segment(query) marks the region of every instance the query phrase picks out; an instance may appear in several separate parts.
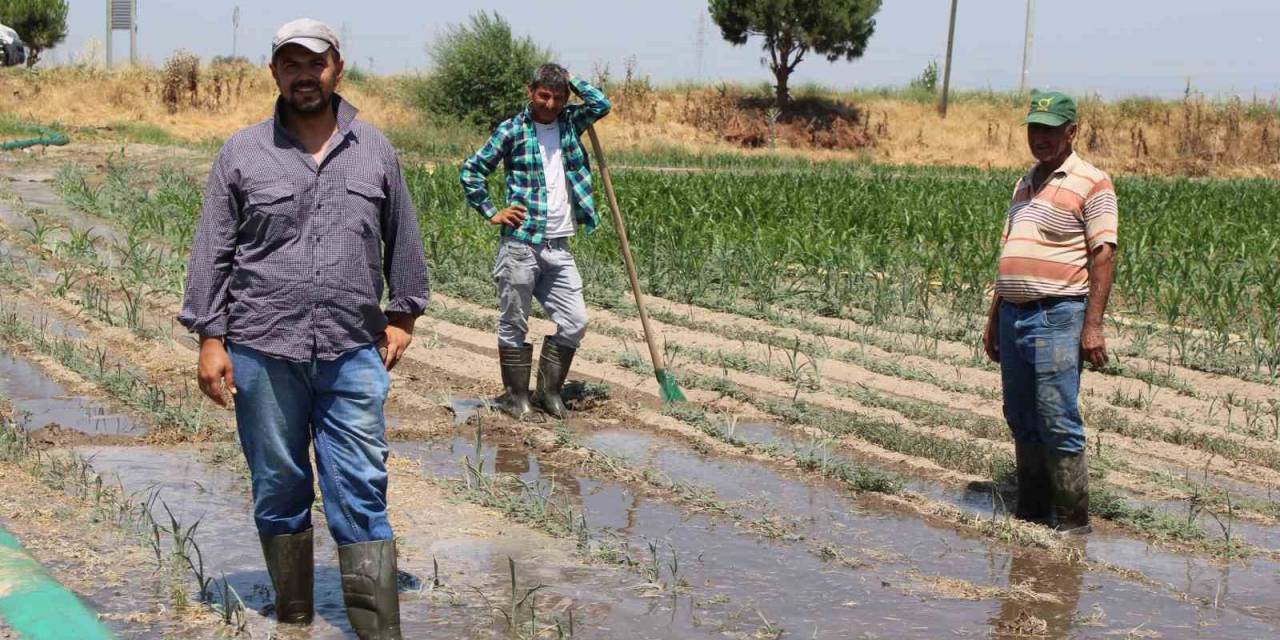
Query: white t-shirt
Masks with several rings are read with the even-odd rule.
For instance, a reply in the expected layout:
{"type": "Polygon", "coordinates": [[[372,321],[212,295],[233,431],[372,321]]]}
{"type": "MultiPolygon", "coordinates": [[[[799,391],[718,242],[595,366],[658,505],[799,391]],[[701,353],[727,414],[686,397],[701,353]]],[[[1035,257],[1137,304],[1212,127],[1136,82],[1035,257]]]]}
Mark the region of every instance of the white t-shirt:
{"type": "Polygon", "coordinates": [[[548,217],[545,237],[549,239],[569,237],[574,235],[576,229],[563,162],[559,127],[558,123],[544,124],[534,122],[536,133],[541,153],[545,179],[548,190],[548,217]]]}

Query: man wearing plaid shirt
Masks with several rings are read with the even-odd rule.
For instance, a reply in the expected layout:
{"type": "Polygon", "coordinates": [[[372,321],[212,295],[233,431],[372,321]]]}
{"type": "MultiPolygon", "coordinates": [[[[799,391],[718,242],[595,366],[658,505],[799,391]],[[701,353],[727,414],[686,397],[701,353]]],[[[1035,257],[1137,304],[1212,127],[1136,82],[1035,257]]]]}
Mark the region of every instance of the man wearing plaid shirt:
{"type": "Polygon", "coordinates": [[[586,332],[587,319],[582,280],[568,242],[580,227],[592,234],[600,222],[593,201],[590,167],[580,137],[587,127],[609,113],[612,104],[600,90],[553,63],[538,67],[528,87],[529,103],[525,110],[500,125],[487,143],[462,165],[461,181],[468,203],[502,232],[494,273],[501,314],[498,331],[501,376],[505,389],[501,407],[519,420],[532,413],[529,389],[533,347],[526,340],[532,298],[536,298],[557,326],[557,333],[544,341],[533,402],[557,419],[568,416],[561,392],[575,352],[586,332]],[[506,177],[508,206],[500,211],[490,196],[486,180],[501,161],[506,177]],[[582,99],[582,104],[567,105],[570,90],[582,99]]]}

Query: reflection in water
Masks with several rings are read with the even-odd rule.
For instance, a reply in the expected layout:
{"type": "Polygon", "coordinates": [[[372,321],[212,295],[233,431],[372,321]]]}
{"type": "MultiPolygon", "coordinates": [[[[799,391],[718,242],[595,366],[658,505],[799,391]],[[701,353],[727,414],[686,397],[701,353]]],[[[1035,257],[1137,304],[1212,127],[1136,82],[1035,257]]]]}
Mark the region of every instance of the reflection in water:
{"type": "MultiPolygon", "coordinates": [[[[1024,549],[1013,553],[1009,562],[1008,585],[1010,593],[1003,598],[996,618],[992,620],[993,638],[1033,636],[1039,638],[1069,638],[1079,606],[1085,566],[1081,563],[1065,562],[1047,556],[1042,550],[1024,549]]],[[[1082,554],[1084,542],[1080,541],[1082,554]]]]}
{"type": "Polygon", "coordinates": [[[518,475],[524,474],[530,471],[531,465],[537,465],[531,454],[511,448],[505,447],[499,447],[496,452],[496,459],[495,466],[497,471],[501,473],[510,473],[518,475]]]}

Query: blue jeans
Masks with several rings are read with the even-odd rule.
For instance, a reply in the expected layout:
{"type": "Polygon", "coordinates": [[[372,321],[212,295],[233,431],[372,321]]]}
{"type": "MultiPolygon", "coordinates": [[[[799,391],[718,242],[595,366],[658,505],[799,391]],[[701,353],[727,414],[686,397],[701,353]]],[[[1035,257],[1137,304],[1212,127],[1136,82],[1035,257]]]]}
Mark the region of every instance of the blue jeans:
{"type": "Polygon", "coordinates": [[[1082,364],[1080,341],[1086,303],[1081,298],[1053,299],[1023,308],[1003,301],[999,309],[999,341],[1005,417],[1017,442],[1043,443],[1050,454],[1075,455],[1083,451],[1085,444],[1084,425],[1080,414],[1078,402],[1082,364]]]}
{"type": "Polygon", "coordinates": [[[259,532],[268,535],[292,534],[311,528],[311,510],[314,499],[312,468],[308,453],[313,440],[325,513],[332,536],[339,545],[393,538],[386,504],[388,448],[385,437],[384,407],[391,381],[375,346],[371,345],[352,350],[331,361],[317,360],[305,364],[275,358],[243,346],[228,344],[236,385],[235,408],[239,437],[251,473],[255,523],[259,532]]]}

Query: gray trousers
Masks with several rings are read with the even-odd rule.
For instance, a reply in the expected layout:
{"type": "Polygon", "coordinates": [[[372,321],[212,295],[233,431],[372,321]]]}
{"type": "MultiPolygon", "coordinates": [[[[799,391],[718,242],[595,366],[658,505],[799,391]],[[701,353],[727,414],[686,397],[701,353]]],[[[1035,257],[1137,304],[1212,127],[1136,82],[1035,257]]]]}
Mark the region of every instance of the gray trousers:
{"type": "Polygon", "coordinates": [[[503,238],[498,251],[493,277],[498,292],[500,312],[498,331],[499,345],[505,347],[522,347],[526,342],[532,299],[536,298],[558,329],[553,339],[559,346],[577,350],[585,334],[588,321],[583,292],[583,282],[566,239],[547,240],[540,246],[534,246],[512,238],[503,238]]]}

